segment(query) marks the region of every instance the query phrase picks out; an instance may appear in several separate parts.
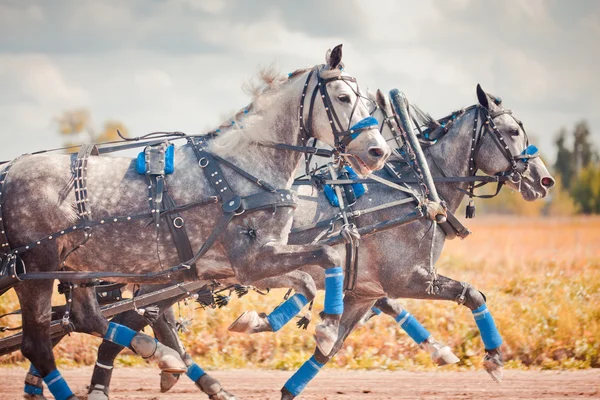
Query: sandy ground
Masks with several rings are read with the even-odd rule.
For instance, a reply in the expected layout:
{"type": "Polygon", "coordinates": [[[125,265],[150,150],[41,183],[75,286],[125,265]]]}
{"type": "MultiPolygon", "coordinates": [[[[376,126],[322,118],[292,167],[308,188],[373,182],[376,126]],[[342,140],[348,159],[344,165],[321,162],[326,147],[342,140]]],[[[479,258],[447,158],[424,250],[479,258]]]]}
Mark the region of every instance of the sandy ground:
{"type": "MultiPolygon", "coordinates": [[[[503,384],[496,384],[483,372],[391,372],[323,370],[297,400],[375,400],[408,399],[414,400],[469,399],[600,399],[600,370],[566,372],[550,371],[506,371],[503,384]]],[[[115,373],[110,400],[128,399],[172,400],[207,399],[185,376],[169,393],[159,394],[159,375],[156,369],[146,368],[119,368],[115,373]]],[[[279,389],[292,373],[284,371],[237,370],[233,371],[218,371],[211,374],[220,380],[225,388],[242,400],[279,400],[279,389]]],[[[22,399],[22,382],[25,372],[24,368],[0,368],[0,400],[22,399]]],[[[91,368],[62,369],[63,375],[77,393],[83,394],[91,376],[91,368]]]]}

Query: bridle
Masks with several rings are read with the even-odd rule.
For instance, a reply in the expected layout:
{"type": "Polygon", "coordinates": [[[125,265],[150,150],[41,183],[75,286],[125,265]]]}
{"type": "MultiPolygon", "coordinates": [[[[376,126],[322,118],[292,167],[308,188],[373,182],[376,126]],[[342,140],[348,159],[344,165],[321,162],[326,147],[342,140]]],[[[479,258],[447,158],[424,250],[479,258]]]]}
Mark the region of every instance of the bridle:
{"type": "MultiPolygon", "coordinates": [[[[529,166],[529,160],[538,157],[539,155],[536,147],[529,144],[529,140],[522,122],[514,117],[511,110],[503,108],[497,111],[491,111],[479,104],[475,106],[476,110],[473,125],[473,133],[469,158],[469,176],[474,176],[479,169],[476,164],[477,159],[483,142],[482,138],[488,132],[492,135],[493,141],[510,165],[508,169],[502,172],[496,174],[496,176],[506,177],[514,184],[520,184],[529,166]],[[525,149],[518,155],[513,155],[508,146],[504,138],[496,125],[494,119],[503,115],[509,115],[513,118],[525,135],[526,145],[525,149]],[[524,168],[522,172],[519,171],[519,161],[524,164],[524,168]],[[482,123],[478,124],[480,118],[482,123]]],[[[471,198],[475,197],[488,198],[495,197],[499,192],[506,180],[500,180],[496,192],[492,195],[474,195],[474,189],[483,186],[485,183],[477,185],[473,182],[469,183],[468,194],[471,198]]]]}
{"type": "Polygon", "coordinates": [[[300,128],[303,142],[310,137],[314,137],[312,130],[312,125],[314,121],[313,113],[317,95],[320,94],[335,140],[335,150],[340,153],[344,152],[349,143],[355,139],[364,131],[372,129],[378,125],[376,119],[371,116],[365,118],[352,126],[350,126],[353,117],[358,105],[362,98],[366,98],[359,91],[355,90],[349,82],[356,83],[356,79],[353,77],[340,75],[327,78],[323,78],[321,74],[323,67],[319,66],[312,69],[307,78],[300,98],[299,113],[300,128]],[[342,81],[348,85],[355,94],[357,98],[353,105],[348,122],[347,128],[344,128],[336,112],[332,101],[327,89],[327,85],[335,81],[342,81]],[[311,78],[316,74],[317,82],[310,98],[308,113],[308,123],[305,122],[304,112],[306,97],[311,78]]]}

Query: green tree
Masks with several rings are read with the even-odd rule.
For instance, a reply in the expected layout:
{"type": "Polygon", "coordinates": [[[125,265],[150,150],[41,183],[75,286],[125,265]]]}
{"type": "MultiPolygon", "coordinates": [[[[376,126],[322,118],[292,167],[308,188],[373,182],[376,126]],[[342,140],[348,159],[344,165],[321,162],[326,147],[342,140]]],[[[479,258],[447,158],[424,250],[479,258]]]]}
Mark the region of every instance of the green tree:
{"type": "Polygon", "coordinates": [[[571,190],[571,194],[583,213],[589,214],[592,213],[600,213],[600,166],[591,164],[582,169],[573,183],[571,190]]]}
{"type": "Polygon", "coordinates": [[[556,161],[554,165],[554,169],[557,174],[561,176],[561,182],[563,187],[568,189],[569,188],[573,177],[575,173],[574,162],[574,154],[566,145],[567,133],[566,129],[562,128],[561,129],[555,142],[557,149],[556,161]]]}

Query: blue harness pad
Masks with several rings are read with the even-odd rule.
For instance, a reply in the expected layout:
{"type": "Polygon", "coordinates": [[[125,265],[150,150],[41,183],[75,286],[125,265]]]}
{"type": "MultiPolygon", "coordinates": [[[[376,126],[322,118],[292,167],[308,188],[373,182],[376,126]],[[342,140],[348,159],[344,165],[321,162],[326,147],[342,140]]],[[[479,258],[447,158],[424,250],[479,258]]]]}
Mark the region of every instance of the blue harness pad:
{"type": "MultiPolygon", "coordinates": [[[[165,154],[165,161],[164,174],[166,175],[174,173],[174,145],[170,144],[166,149],[165,154]]],[[[136,169],[139,174],[145,175],[147,171],[146,158],[145,151],[141,151],[138,155],[136,162],[136,169]]]]}
{"type": "MultiPolygon", "coordinates": [[[[332,206],[339,207],[339,201],[336,193],[334,189],[331,185],[324,185],[324,193],[326,197],[332,206]]],[[[360,183],[356,183],[351,185],[353,191],[357,199],[365,194],[366,190],[364,185],[360,183]]],[[[349,166],[344,167],[347,172],[350,179],[354,180],[358,180],[359,178],[355,171],[349,166]]],[[[347,186],[346,184],[342,186],[347,186]]]]}

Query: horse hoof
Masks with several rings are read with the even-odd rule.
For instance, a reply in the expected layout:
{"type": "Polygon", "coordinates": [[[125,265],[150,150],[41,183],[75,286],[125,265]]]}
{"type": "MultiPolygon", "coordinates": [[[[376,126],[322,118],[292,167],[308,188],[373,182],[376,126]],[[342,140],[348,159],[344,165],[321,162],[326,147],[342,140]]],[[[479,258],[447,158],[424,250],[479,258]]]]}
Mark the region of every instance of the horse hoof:
{"type": "Polygon", "coordinates": [[[495,382],[501,383],[503,376],[503,363],[501,354],[499,350],[493,350],[491,351],[487,351],[483,362],[483,366],[486,371],[495,382]]]}
{"type": "Polygon", "coordinates": [[[168,372],[162,371],[161,370],[160,389],[161,393],[165,393],[169,391],[178,381],[181,375],[177,374],[173,374],[168,372]]]}
{"type": "Polygon", "coordinates": [[[24,399],[27,400],[48,400],[42,393],[41,395],[35,394],[24,394],[24,399]]]}
{"type": "Polygon", "coordinates": [[[334,326],[322,324],[319,324],[315,329],[315,335],[314,335],[317,347],[322,354],[327,356],[331,353],[336,342],[338,334],[338,330],[334,326]]]}
{"type": "Polygon", "coordinates": [[[213,395],[208,396],[209,400],[237,400],[235,396],[229,393],[224,390],[222,390],[218,393],[213,395]]]}
{"type": "Polygon", "coordinates": [[[155,354],[150,358],[158,360],[158,365],[162,372],[167,372],[173,374],[181,374],[187,372],[187,366],[180,356],[178,352],[164,345],[159,342],[155,342],[157,343],[155,354]]]}
{"type": "Polygon", "coordinates": [[[443,346],[443,347],[436,352],[437,353],[432,354],[432,358],[435,363],[439,366],[448,365],[457,363],[461,360],[454,354],[449,346],[443,346]]]}
{"type": "Polygon", "coordinates": [[[260,315],[255,311],[246,311],[231,324],[228,329],[229,331],[249,334],[267,331],[271,331],[272,330],[267,318],[260,315]]]}
{"type": "Polygon", "coordinates": [[[109,397],[101,390],[92,390],[87,396],[87,400],[109,400],[109,397]]]}

